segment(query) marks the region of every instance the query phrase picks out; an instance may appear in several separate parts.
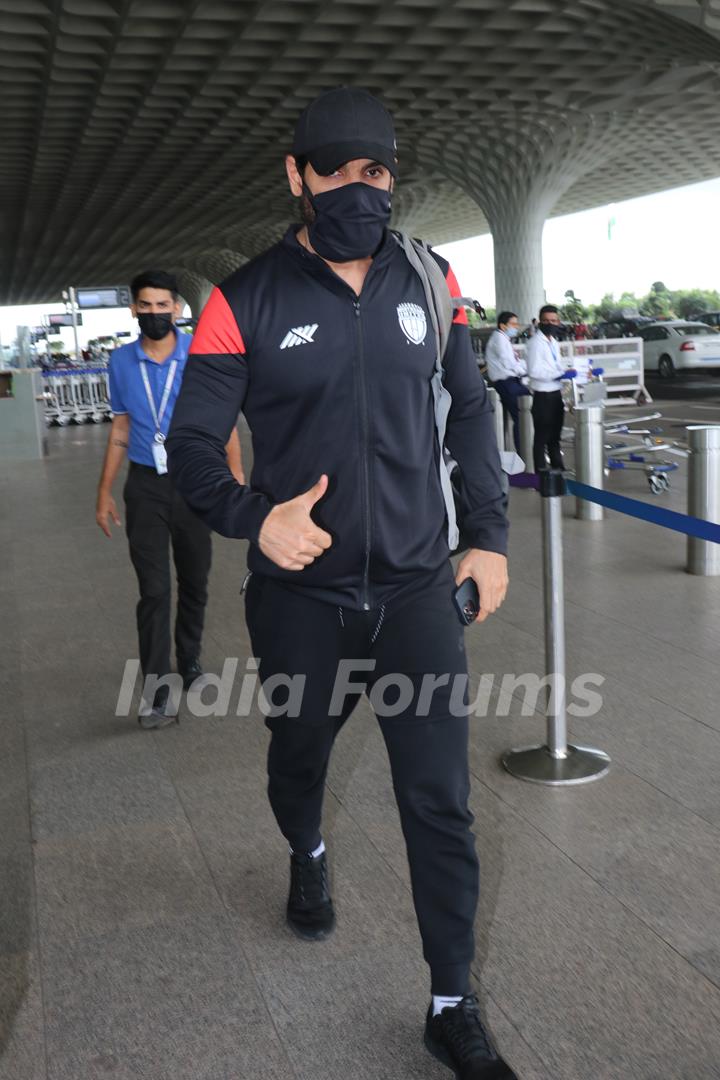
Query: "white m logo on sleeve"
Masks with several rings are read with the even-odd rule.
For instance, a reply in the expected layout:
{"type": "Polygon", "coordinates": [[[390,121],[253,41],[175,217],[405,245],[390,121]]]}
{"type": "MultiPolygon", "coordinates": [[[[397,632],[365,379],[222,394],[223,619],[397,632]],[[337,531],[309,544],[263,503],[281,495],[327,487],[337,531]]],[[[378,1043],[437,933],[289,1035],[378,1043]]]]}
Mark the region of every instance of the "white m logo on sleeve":
{"type": "Polygon", "coordinates": [[[280,345],[281,350],[287,348],[308,343],[313,343],[314,334],[318,328],[318,323],[301,327],[297,327],[289,330],[280,345]]]}

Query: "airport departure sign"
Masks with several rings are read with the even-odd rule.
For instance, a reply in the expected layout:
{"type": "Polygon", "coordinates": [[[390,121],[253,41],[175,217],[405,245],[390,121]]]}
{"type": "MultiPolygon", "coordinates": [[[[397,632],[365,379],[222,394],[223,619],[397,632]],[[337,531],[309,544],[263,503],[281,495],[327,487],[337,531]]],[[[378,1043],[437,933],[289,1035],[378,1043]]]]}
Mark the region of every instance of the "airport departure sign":
{"type": "Polygon", "coordinates": [[[107,308],[128,307],[131,302],[130,289],[126,286],[108,286],[93,288],[77,288],[76,293],[77,305],[82,309],[90,309],[107,308]]]}

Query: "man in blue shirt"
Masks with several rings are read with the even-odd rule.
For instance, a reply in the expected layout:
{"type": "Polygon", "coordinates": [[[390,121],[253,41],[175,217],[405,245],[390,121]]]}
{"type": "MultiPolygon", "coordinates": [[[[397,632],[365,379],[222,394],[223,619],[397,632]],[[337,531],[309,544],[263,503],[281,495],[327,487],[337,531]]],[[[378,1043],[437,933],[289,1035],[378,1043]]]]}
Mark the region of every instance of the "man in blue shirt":
{"type": "MultiPolygon", "coordinates": [[[[140,596],[136,611],[142,675],[166,676],[170,671],[170,632],[171,582],[168,547],[171,542],[178,587],[175,645],[178,668],[187,689],[201,674],[200,653],[211,556],[210,528],[195,515],[170,482],[164,445],[192,339],[173,325],[181,312],[176,279],[163,271],[149,271],[136,276],[131,285],[133,315],[139,321],[140,338],[113,351],[109,368],[110,398],[114,416],[102,470],[97,499],[96,522],[107,536],[111,536],[110,521],[121,525],[111,488],[127,454],[130,463],[125,487],[126,527],[131,557],[138,579],[140,596]]],[[[168,686],[159,687],[151,703],[143,702],[139,721],[144,728],[162,728],[177,718],[168,704],[168,686]]],[[[238,483],[244,483],[238,435],[234,428],[226,448],[229,466],[238,483]]]]}

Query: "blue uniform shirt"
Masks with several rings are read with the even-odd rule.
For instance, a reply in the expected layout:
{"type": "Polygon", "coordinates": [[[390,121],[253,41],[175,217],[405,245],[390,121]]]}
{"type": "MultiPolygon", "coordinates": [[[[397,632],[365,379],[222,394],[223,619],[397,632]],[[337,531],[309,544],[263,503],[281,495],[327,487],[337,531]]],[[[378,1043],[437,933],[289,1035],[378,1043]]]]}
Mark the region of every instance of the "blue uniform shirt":
{"type": "Polygon", "coordinates": [[[173,359],[177,360],[177,367],[171,392],[161,424],[162,433],[167,435],[175,403],[181,387],[183,374],[192,338],[176,328],[176,345],[172,354],[162,363],[153,360],[143,352],[141,337],[114,350],[109,361],[109,384],[111,408],[114,414],[129,414],[130,421],[128,458],[137,463],[154,467],[152,449],[155,433],[155,424],[143,381],[140,362],[145,360],[156,411],[160,408],[163,393],[173,359]]]}

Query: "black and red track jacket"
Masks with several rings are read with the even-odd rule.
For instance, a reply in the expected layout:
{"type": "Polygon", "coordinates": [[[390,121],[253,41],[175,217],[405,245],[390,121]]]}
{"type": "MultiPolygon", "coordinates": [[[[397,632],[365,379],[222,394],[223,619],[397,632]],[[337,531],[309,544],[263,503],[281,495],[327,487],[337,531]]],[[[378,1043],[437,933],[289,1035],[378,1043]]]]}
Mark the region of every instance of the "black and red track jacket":
{"type": "MultiPolygon", "coordinates": [[[[448,557],[445,508],[439,479],[437,442],[431,386],[436,346],[422,285],[390,231],[374,257],[359,297],[323,260],[300,245],[292,226],[281,241],[239,269],[213,291],[202,313],[192,345],[167,442],[170,478],[197,514],[224,536],[250,539],[249,569],[285,581],[319,599],[363,610],[385,602],[421,573],[437,569],[448,557]],[[257,541],[264,519],[274,505],[291,499],[310,489],[324,472],[329,475],[329,490],[313,511],[313,520],[332,535],[332,546],[303,571],[285,571],[261,554],[257,541]],[[252,432],[253,466],[249,486],[239,486],[228,469],[224,447],[242,409],[252,432]]],[[[445,359],[445,384],[453,399],[445,444],[461,467],[471,512],[463,518],[463,529],[477,548],[506,553],[507,521],[491,407],[470,343],[464,309],[456,314],[445,359]]],[[[461,295],[449,265],[437,256],[453,296],[461,295]]]]}

